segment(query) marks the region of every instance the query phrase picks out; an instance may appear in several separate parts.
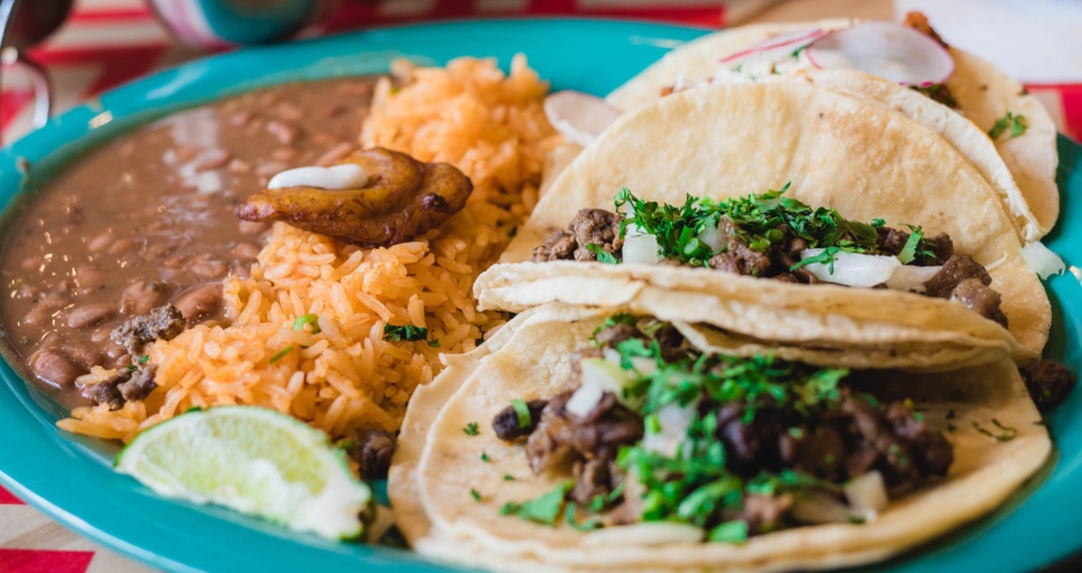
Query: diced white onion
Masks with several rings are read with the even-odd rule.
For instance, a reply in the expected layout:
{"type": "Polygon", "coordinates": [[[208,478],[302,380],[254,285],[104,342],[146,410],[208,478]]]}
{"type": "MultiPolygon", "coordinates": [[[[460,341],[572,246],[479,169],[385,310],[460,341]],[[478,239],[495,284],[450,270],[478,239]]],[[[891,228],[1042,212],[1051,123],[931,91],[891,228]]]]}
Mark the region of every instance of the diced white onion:
{"type": "Polygon", "coordinates": [[[921,293],[926,290],[925,283],[941,270],[943,266],[927,266],[923,267],[907,265],[903,265],[896,268],[885,284],[889,289],[904,291],[921,293]]]}
{"type": "MultiPolygon", "coordinates": [[[[896,257],[843,252],[835,253],[834,263],[811,263],[804,267],[821,281],[855,287],[870,287],[887,282],[897,268],[901,266],[901,262],[896,257]],[[830,270],[833,265],[833,274],[830,270]]],[[[801,260],[820,255],[825,249],[808,249],[801,252],[801,260]]]]}
{"type": "Polygon", "coordinates": [[[851,509],[860,512],[879,512],[886,508],[889,502],[889,498],[883,476],[879,471],[874,470],[852,480],[844,487],[843,491],[851,509]]]}
{"type": "Polygon", "coordinates": [[[646,451],[659,453],[671,457],[675,456],[680,443],[687,437],[687,433],[692,421],[692,413],[697,406],[697,402],[683,407],[675,403],[666,404],[659,409],[656,414],[659,424],[659,430],[656,434],[647,430],[641,444],[646,451]]]}
{"type": "Polygon", "coordinates": [[[601,358],[584,358],[580,363],[583,384],[595,384],[605,391],[620,394],[625,386],[626,386],[635,380],[630,373],[622,369],[620,365],[601,358]]]}
{"type": "Polygon", "coordinates": [[[1022,248],[1021,253],[1028,266],[1042,279],[1047,279],[1052,276],[1057,275],[1065,271],[1066,266],[1062,258],[1048,248],[1043,244],[1035,241],[1027,244],[1022,248]]]}
{"type": "Polygon", "coordinates": [[[583,539],[583,546],[621,546],[632,547],[644,545],[660,545],[680,543],[694,543],[701,542],[705,536],[705,531],[701,528],[687,524],[668,522],[644,522],[628,525],[603,528],[586,534],[583,539]]]}
{"type": "Polygon", "coordinates": [[[604,347],[602,350],[602,357],[606,360],[614,364],[621,365],[621,356],[619,352],[615,349],[610,347],[604,347]]]}
{"type": "Polygon", "coordinates": [[[576,91],[567,90],[555,93],[546,97],[543,108],[550,124],[568,140],[583,146],[588,145],[622,114],[621,111],[607,104],[603,99],[576,91]]]}
{"type": "Polygon", "coordinates": [[[697,237],[700,241],[709,246],[711,250],[716,252],[721,250],[726,245],[727,239],[717,226],[708,226],[697,237]]]}
{"type": "Polygon", "coordinates": [[[791,512],[794,519],[800,522],[811,524],[842,523],[849,521],[851,514],[849,508],[843,503],[826,494],[814,493],[809,493],[798,500],[794,505],[791,512]]]}
{"type": "Polygon", "coordinates": [[[583,416],[596,406],[604,392],[611,392],[622,403],[634,409],[639,406],[639,400],[630,400],[624,396],[624,388],[637,380],[631,372],[622,369],[617,356],[616,361],[611,361],[605,358],[587,358],[580,361],[581,377],[581,385],[569,401],[567,408],[572,411],[571,400],[575,400],[579,393],[583,393],[572,413],[583,416]],[[589,386],[594,387],[598,391],[582,389],[589,386]]]}
{"type": "Polygon", "coordinates": [[[649,357],[633,357],[631,361],[632,366],[637,372],[643,376],[648,376],[657,371],[658,367],[657,360],[649,357]]]}
{"type": "Polygon", "coordinates": [[[570,413],[581,418],[592,412],[600,402],[605,391],[597,384],[583,382],[570,398],[566,404],[566,410],[570,413]]]}
{"type": "Polygon", "coordinates": [[[622,250],[622,262],[625,264],[656,264],[660,262],[661,258],[658,253],[659,247],[656,237],[650,234],[633,234],[628,232],[625,238],[622,250]]]}

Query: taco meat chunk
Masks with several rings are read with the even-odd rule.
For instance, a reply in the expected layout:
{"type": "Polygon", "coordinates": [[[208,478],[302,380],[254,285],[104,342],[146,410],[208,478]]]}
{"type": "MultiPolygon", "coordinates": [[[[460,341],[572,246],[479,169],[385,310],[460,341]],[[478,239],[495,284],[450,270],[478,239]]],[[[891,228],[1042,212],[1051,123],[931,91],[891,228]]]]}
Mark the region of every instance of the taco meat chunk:
{"type": "Polygon", "coordinates": [[[1027,389],[1038,408],[1043,412],[1052,410],[1063,402],[1077,383],[1077,376],[1063,365],[1053,360],[1044,359],[1021,369],[1021,373],[1025,382],[1027,389]]]}
{"type": "Polygon", "coordinates": [[[568,485],[565,499],[610,524],[671,519],[709,528],[738,521],[749,535],[838,518],[863,520],[864,500],[846,486],[858,481],[885,496],[911,490],[947,474],[953,460],[953,448],[943,433],[930,427],[911,401],[884,402],[846,382],[849,371],[787,363],[767,357],[739,358],[702,353],[690,346],[673,326],[653,319],[616,315],[593,334],[597,352],[581,352],[563,390],[547,400],[535,400],[502,410],[493,421],[494,427],[505,426],[516,409],[541,405],[540,419],[531,432],[497,432],[503,440],[519,442],[534,474],[569,471],[574,481],[568,485]]]}
{"type": "Polygon", "coordinates": [[[600,209],[583,209],[571,220],[567,231],[557,231],[542,245],[536,248],[533,253],[533,261],[567,260],[588,261],[598,260],[597,251],[602,250],[617,257],[624,241],[620,233],[620,215],[600,209]]]}

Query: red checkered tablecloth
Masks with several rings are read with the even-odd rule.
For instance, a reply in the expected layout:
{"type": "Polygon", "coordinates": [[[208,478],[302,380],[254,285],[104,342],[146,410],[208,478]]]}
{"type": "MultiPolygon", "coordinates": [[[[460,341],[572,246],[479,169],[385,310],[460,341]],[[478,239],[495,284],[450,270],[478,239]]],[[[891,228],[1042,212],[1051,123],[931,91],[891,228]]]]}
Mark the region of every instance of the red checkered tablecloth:
{"type": "MultiPolygon", "coordinates": [[[[641,18],[716,27],[731,23],[749,21],[803,20],[836,16],[891,18],[893,14],[890,0],[638,0],[392,0],[388,2],[345,1],[326,27],[331,32],[406,21],[509,15],[573,15],[641,18]]],[[[72,18],[46,44],[34,50],[33,55],[50,69],[55,85],[60,111],[114,85],[198,56],[203,53],[177,45],[140,0],[78,0],[72,18]]],[[[144,573],[148,568],[101,548],[52,521],[0,487],[0,573],[144,573]]],[[[1082,137],[1082,85],[1029,85],[1051,112],[1062,131],[1082,137]]],[[[0,121],[4,141],[12,141],[30,128],[31,119],[29,83],[16,75],[5,81],[0,121]]]]}

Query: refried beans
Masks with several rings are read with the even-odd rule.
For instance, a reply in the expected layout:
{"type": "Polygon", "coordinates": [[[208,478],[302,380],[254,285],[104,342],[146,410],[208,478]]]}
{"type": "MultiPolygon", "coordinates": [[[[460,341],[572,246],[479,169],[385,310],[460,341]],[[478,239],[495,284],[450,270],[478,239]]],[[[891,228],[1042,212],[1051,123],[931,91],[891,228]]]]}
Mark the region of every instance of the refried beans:
{"type": "Polygon", "coordinates": [[[375,78],[349,78],[274,86],[171,115],[91,149],[9,211],[1,272],[5,294],[0,306],[8,340],[23,374],[68,408],[89,403],[74,382],[94,365],[118,369],[139,360],[109,338],[111,330],[132,317],[143,315],[162,304],[175,304],[189,324],[206,321],[224,322],[220,282],[229,272],[245,276],[259,253],[268,225],[237,220],[234,208],[250,194],[262,191],[271,176],[290,167],[331,164],[356,147],[362,121],[371,99],[375,78]]]}

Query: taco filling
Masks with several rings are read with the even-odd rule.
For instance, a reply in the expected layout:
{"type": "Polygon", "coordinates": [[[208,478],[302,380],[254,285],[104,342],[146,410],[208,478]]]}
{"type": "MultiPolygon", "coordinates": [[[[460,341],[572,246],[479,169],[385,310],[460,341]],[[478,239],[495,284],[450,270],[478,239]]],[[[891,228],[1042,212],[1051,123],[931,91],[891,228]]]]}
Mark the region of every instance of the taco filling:
{"type": "Polygon", "coordinates": [[[780,190],[717,201],[689,196],[682,207],[639,199],[625,188],[615,196],[615,210],[583,209],[573,218],[567,229],[555,232],[533,251],[533,262],[563,260],[682,265],[803,284],[830,283],[853,287],[890,288],[959,302],[979,314],[1007,327],[999,293],[990,287],[992,279],[985,267],[966,254],[955,254],[952,239],[945,233],[928,237],[919,226],[906,225],[908,230],[887,226],[881,218],[868,223],[847,220],[832,208],[814,208],[784,194],[788,186],[780,190]]]}
{"type": "Polygon", "coordinates": [[[910,400],[883,402],[851,383],[848,369],[820,368],[775,360],[770,355],[744,358],[702,352],[689,345],[675,327],[655,319],[616,314],[594,332],[593,346],[579,350],[564,390],[546,399],[514,401],[494,417],[492,426],[500,440],[520,442],[533,473],[568,472],[568,479],[540,497],[505,504],[500,512],[550,526],[562,519],[580,530],[640,522],[680,523],[697,540],[739,542],[753,535],[801,525],[874,520],[893,498],[946,475],[954,459],[953,447],[942,432],[930,428],[910,400]]]}

